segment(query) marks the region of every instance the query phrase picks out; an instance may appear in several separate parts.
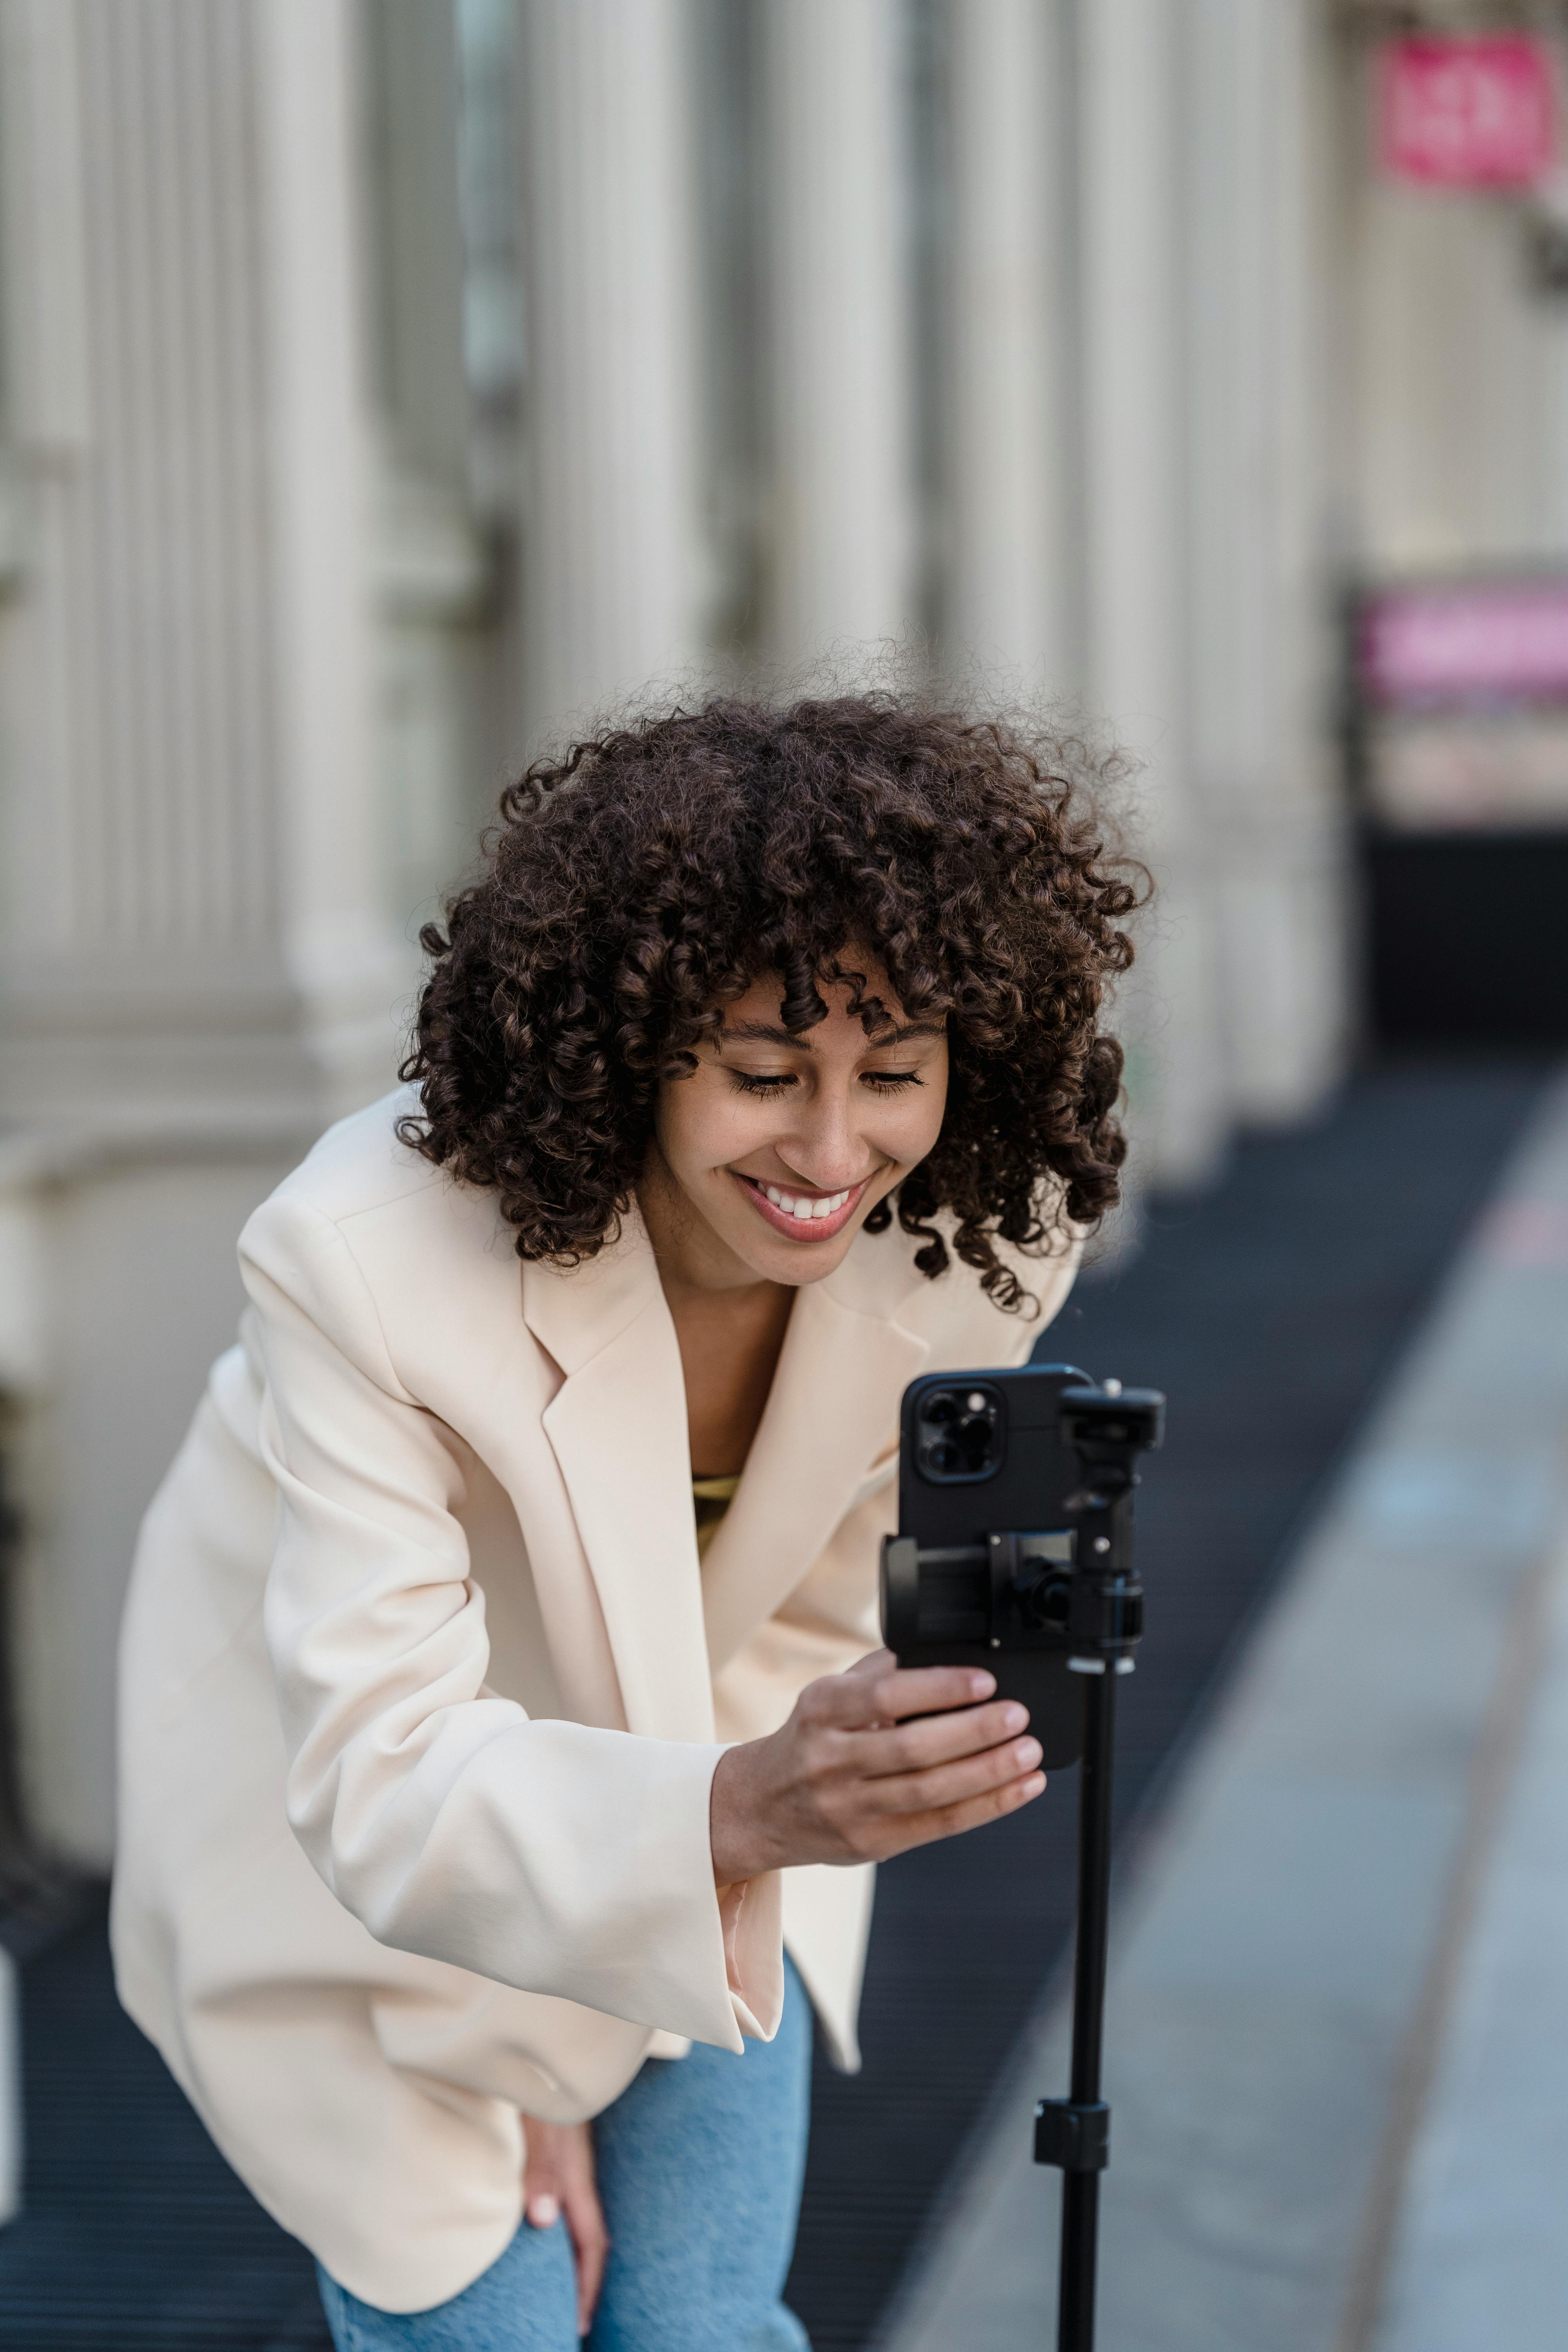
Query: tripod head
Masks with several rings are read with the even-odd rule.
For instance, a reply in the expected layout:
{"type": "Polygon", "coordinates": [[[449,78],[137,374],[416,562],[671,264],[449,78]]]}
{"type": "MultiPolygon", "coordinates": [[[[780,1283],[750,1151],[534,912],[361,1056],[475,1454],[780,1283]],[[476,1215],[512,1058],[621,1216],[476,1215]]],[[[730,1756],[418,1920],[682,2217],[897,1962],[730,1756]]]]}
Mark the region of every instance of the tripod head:
{"type": "Polygon", "coordinates": [[[1108,1381],[1099,1387],[1087,1385],[1066,1388],[1059,1398],[1063,1435],[1079,1454],[1088,1486],[1121,1492],[1139,1482],[1135,1464],[1140,1453],[1159,1449],[1163,1438],[1165,1398],[1161,1392],[1142,1389],[1124,1390],[1119,1381],[1108,1381]]]}
{"type": "Polygon", "coordinates": [[[1131,1569],[1131,1496],[1139,1481],[1138,1456],[1160,1444],[1163,1432],[1164,1396],[1150,1390],[1124,1391],[1117,1381],[1099,1387],[1083,1382],[1062,1390],[1059,1401],[1061,1437],[1078,1457],[1081,1486],[1066,1498],[1065,1509],[1073,1525],[1070,1566],[1062,1562],[1058,1552],[1027,1538],[991,1538],[1010,1546],[1010,1588],[1022,1622],[1036,1629],[1052,1628],[1068,1641],[1070,1670],[1079,1673],[1130,1672],[1142,1622],[1142,1594],[1131,1569]]]}

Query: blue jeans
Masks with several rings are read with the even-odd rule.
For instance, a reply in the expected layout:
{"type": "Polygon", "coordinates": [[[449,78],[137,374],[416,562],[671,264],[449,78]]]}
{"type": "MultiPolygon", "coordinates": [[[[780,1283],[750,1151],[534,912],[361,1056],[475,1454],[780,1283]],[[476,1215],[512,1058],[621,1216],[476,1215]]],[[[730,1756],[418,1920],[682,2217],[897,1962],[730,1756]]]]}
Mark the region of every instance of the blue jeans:
{"type": "MultiPolygon", "coordinates": [[[[628,2088],[594,2124],[598,2184],[612,2244],[588,2352],[810,2352],[805,2332],[780,2299],[796,2231],[808,2123],[812,2011],[798,1976],[787,1959],[784,2013],[773,2043],[748,2042],[742,2056],[698,2044],[683,2061],[647,2061],[628,2088]]],[[[458,2295],[424,2313],[388,2314],[363,2304],[319,2270],[321,2296],[337,2352],[577,2352],[574,2259],[564,2221],[543,2231],[523,2224],[493,2265],[458,2295]]]]}

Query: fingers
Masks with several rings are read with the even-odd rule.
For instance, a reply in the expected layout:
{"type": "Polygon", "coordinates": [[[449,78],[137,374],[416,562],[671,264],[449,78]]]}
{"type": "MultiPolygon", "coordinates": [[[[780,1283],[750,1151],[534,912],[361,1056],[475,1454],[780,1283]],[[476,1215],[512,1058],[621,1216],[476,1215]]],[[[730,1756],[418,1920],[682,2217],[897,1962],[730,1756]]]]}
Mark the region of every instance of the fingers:
{"type": "Polygon", "coordinates": [[[541,2230],[552,2229],[559,2218],[561,2210],[556,2134],[552,2127],[531,2117],[527,2123],[523,2198],[524,2216],[530,2226],[541,2230]]]}
{"type": "Polygon", "coordinates": [[[994,1701],[957,1711],[914,1717],[886,1728],[871,1728],[859,1735],[858,1750],[862,1770],[868,1778],[914,1772],[982,1752],[1024,1734],[1029,1720],[1027,1709],[1016,1701],[994,1701]]]}
{"type": "Polygon", "coordinates": [[[932,1811],[888,1819],[885,1837],[875,1858],[884,1860],[903,1852],[967,1832],[1015,1812],[1044,1792],[1047,1776],[1037,1771],[967,1801],[932,1811]]]}
{"type": "Polygon", "coordinates": [[[531,2227],[548,2231],[564,2215],[573,2247],[577,2286],[579,2336],[587,2334],[601,2288],[610,2242],[596,2189],[592,2137],[587,2125],[560,2126],[525,2116],[524,2215],[531,2227]]]}
{"type": "Polygon", "coordinates": [[[802,1699],[802,1707],[820,1720],[853,1729],[970,1706],[990,1698],[995,1688],[994,1677],[985,1669],[957,1666],[900,1669],[890,1650],[873,1652],[842,1675],[823,1677],[809,1685],[802,1699]]]}
{"type": "Polygon", "coordinates": [[[946,1812],[1035,1774],[1041,1762],[1042,1748],[1031,1737],[963,1759],[921,1771],[885,1777],[875,1783],[881,1809],[899,1814],[924,1815],[946,1812]]]}
{"type": "Polygon", "coordinates": [[[591,2179],[567,2184],[563,2199],[563,2208],[575,2254],[578,2298],[578,2336],[588,2335],[603,2281],[609,2247],[609,2238],[599,2200],[591,2179]]]}

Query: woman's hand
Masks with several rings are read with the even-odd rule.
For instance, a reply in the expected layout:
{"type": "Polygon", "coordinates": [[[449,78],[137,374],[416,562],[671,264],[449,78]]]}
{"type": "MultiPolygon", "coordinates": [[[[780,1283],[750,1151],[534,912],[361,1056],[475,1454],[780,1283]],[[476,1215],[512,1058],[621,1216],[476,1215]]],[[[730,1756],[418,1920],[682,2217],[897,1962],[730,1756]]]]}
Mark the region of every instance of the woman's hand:
{"type": "Polygon", "coordinates": [[[524,2216],[529,2226],[542,2230],[556,2226],[563,2214],[574,2246],[577,2278],[579,2337],[587,2335],[600,2290],[610,2243],[596,2189],[591,2127],[586,2124],[563,2126],[525,2116],[524,2216]]]}
{"type": "Polygon", "coordinates": [[[1038,1742],[1024,1736],[1028,1714],[1016,1701],[982,1704],[994,1689],[994,1677],[982,1670],[954,1667],[900,1670],[890,1651],[881,1650],[843,1673],[807,1685],[786,1724],[776,1734],[725,1750],[712,1782],[710,1832],[716,1883],[722,1888],[775,1868],[803,1864],[876,1861],[997,1819],[1036,1798],[1045,1788],[1038,1742]]]}

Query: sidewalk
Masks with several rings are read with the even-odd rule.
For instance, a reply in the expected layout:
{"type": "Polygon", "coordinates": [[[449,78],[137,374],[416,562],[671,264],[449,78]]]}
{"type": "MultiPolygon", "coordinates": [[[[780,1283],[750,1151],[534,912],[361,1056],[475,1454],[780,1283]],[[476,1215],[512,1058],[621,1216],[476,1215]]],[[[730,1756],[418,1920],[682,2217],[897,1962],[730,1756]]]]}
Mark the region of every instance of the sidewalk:
{"type": "MultiPolygon", "coordinates": [[[[1562,1451],[1568,1430],[1568,1083],[1556,1087],[1321,1515],[1166,1817],[1119,1899],[1107,2036],[1113,2162],[1105,2185],[1100,2339],[1106,2352],[1541,2352],[1568,2340],[1568,2263],[1561,2253],[1568,2179],[1568,1516],[1562,1451]]],[[[956,2174],[943,2220],[878,2339],[883,2352],[998,2352],[1052,2339],[1058,2182],[1028,2161],[1033,2099],[1066,2087],[1065,1989],[1059,1987],[1019,2044],[1004,2092],[956,2174]]],[[[1159,1561],[1143,1562],[1151,1612],[1160,1609],[1159,1561]]]]}

